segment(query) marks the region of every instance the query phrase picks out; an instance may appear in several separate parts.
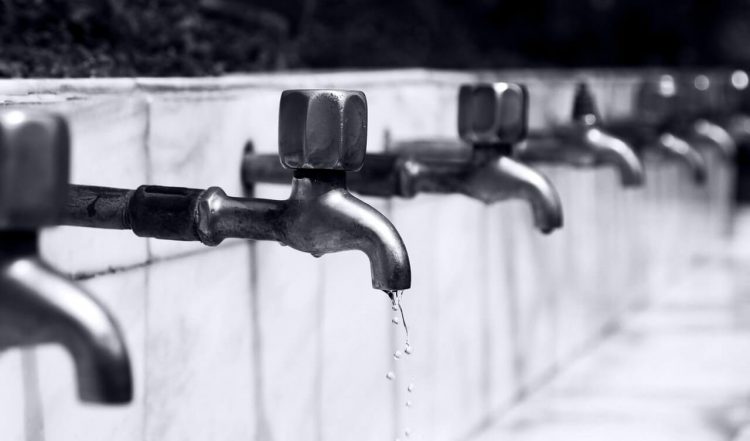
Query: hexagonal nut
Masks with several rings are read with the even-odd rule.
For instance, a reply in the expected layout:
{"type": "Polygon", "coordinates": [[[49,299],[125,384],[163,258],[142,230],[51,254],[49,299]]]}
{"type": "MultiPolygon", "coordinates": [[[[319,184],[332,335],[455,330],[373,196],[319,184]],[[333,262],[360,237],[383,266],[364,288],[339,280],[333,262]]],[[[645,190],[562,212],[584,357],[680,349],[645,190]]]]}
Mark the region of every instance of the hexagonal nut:
{"type": "Polygon", "coordinates": [[[526,137],[528,129],[528,93],[526,88],[520,84],[500,82],[461,86],[459,93],[458,128],[459,135],[464,141],[474,144],[513,144],[521,141],[526,137]]]}
{"type": "Polygon", "coordinates": [[[290,169],[310,169],[355,171],[361,168],[365,159],[367,136],[367,104],[365,94],[359,91],[333,90],[287,90],[282,93],[280,103],[279,126],[279,153],[282,164],[290,169]]]}
{"type": "Polygon", "coordinates": [[[42,226],[55,224],[59,220],[66,202],[69,180],[69,131],[66,121],[58,115],[46,112],[25,110],[0,111],[0,228],[6,229],[33,230],[42,226]]]}

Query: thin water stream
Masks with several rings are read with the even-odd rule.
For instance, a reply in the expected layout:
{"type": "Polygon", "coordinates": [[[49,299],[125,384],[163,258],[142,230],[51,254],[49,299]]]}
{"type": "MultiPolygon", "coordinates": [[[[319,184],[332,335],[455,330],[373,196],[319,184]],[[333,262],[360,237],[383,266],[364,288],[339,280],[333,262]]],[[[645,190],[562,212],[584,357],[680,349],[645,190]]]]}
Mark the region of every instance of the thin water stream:
{"type": "MultiPolygon", "coordinates": [[[[391,299],[392,305],[392,311],[400,313],[400,319],[398,315],[393,317],[391,321],[395,326],[403,325],[405,333],[405,342],[403,350],[396,349],[393,354],[394,360],[398,361],[402,358],[403,354],[411,355],[413,351],[409,338],[409,330],[401,303],[403,291],[385,291],[391,299]]],[[[407,387],[407,393],[410,397],[415,388],[414,383],[410,382],[407,387]]],[[[386,379],[390,381],[395,379],[396,375],[393,371],[389,371],[386,375],[386,379]]],[[[409,438],[412,434],[411,430],[407,427],[403,432],[405,438],[409,438]]],[[[408,408],[411,408],[413,404],[411,400],[407,398],[404,405],[408,408]]],[[[396,437],[394,441],[400,441],[400,438],[396,437]]]]}

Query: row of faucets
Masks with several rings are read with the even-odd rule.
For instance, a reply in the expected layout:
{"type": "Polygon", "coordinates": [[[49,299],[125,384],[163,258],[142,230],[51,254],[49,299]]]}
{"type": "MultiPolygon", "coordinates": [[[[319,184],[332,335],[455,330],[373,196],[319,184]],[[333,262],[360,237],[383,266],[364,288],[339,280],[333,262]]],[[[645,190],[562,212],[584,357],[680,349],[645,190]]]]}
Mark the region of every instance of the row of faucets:
{"type": "Polygon", "coordinates": [[[109,404],[130,402],[133,392],[129,355],[116,321],[89,293],[42,261],[37,254],[38,229],[55,225],[131,230],[140,237],[201,242],[213,247],[228,237],[275,241],[315,256],[346,250],[362,250],[370,260],[373,287],[392,296],[412,285],[409,258],[401,237],[387,218],[348,191],[379,197],[412,197],[419,193],[460,193],[488,204],[514,198],[524,199],[531,205],[535,226],[545,234],[563,226],[562,204],[553,184],[530,164],[546,162],[588,166],[611,166],[619,170],[623,187],[638,187],[645,181],[641,157],[649,152],[681,160],[700,184],[708,175],[703,154],[694,145],[695,138],[708,141],[729,161],[748,124],[737,124],[737,109],[695,103],[693,89],[669,74],[644,82],[638,94],[636,116],[622,121],[602,122],[591,89],[583,82],[576,87],[571,122],[546,131],[528,131],[528,90],[521,84],[499,82],[461,86],[459,94],[458,129],[459,143],[471,145],[471,155],[459,158],[441,153],[441,139],[391,145],[387,153],[366,154],[367,104],[363,92],[336,90],[287,90],[280,99],[278,156],[254,153],[250,142],[242,163],[242,180],[251,193],[255,183],[291,183],[291,196],[286,200],[228,197],[220,188],[194,189],[145,185],[133,190],[68,184],[70,132],[62,116],[36,110],[11,110],[0,113],[0,278],[0,349],[49,342],[64,344],[75,360],[80,399],[109,404]]]}

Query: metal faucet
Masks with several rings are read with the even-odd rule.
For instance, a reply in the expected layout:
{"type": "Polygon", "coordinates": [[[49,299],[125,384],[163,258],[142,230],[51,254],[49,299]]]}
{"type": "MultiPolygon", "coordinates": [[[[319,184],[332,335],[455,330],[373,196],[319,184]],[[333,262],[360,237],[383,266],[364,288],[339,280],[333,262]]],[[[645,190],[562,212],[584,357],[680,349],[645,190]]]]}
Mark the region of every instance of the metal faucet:
{"type": "Polygon", "coordinates": [[[741,70],[733,70],[725,80],[723,89],[724,95],[724,103],[725,110],[720,113],[720,124],[727,129],[727,130],[738,145],[747,145],[750,141],[750,112],[748,108],[748,92],[750,85],[750,76],[747,71],[741,70]]]}
{"type": "Polygon", "coordinates": [[[608,165],[614,166],[619,170],[622,186],[635,187],[643,185],[644,175],[642,163],[631,147],[625,141],[606,132],[600,126],[600,121],[593,95],[585,83],[580,83],[576,89],[573,106],[572,120],[570,124],[556,127],[549,131],[530,133],[527,141],[517,146],[515,153],[515,157],[525,162],[542,162],[563,163],[576,166],[593,167],[608,165]]]}
{"type": "Polygon", "coordinates": [[[205,190],[154,186],[143,186],[132,190],[72,185],[61,224],[97,228],[130,229],[138,236],[174,240],[197,241],[213,247],[226,238],[272,240],[318,257],[324,254],[349,250],[360,250],[367,254],[370,261],[373,287],[390,293],[410,288],[411,273],[408,255],[402,240],[395,228],[382,214],[350,193],[347,188],[347,171],[356,171],[361,167],[365,156],[367,132],[367,107],[365,95],[357,91],[323,90],[286,90],[281,95],[279,121],[279,156],[283,166],[293,170],[291,196],[286,200],[229,197],[217,186],[205,190]]]}
{"type": "Polygon", "coordinates": [[[82,401],[111,404],[129,403],[132,399],[133,389],[130,362],[122,335],[112,316],[85,290],[56,271],[38,256],[38,228],[56,224],[62,214],[68,184],[69,154],[68,127],[62,118],[47,113],[17,110],[0,112],[0,350],[46,343],[60,343],[71,353],[75,366],[79,396],[82,401]]]}
{"type": "Polygon", "coordinates": [[[677,134],[673,129],[674,121],[679,111],[676,86],[671,76],[664,76],[657,78],[647,79],[643,81],[637,90],[634,105],[633,117],[609,122],[605,126],[608,131],[627,140],[632,145],[643,155],[650,154],[665,159],[675,159],[681,162],[688,168],[695,183],[701,185],[705,184],[707,177],[707,164],[705,158],[693,144],[677,134]]]}
{"type": "MultiPolygon", "coordinates": [[[[489,204],[510,199],[520,198],[528,201],[532,209],[536,227],[544,233],[548,233],[562,226],[563,218],[559,196],[550,181],[536,170],[511,158],[512,146],[522,140],[527,134],[528,98],[525,86],[509,83],[462,85],[459,95],[458,129],[461,139],[473,146],[470,157],[454,157],[439,151],[459,151],[463,146],[460,141],[430,140],[396,144],[393,153],[367,154],[363,168],[359,173],[350,173],[348,179],[352,190],[364,195],[382,197],[401,197],[410,198],[420,193],[463,194],[489,204]]],[[[249,149],[243,162],[243,181],[247,187],[259,182],[285,183],[289,176],[272,156],[257,154],[249,149]]]]}
{"type": "Polygon", "coordinates": [[[735,156],[737,148],[736,143],[731,134],[716,120],[718,115],[726,113],[723,108],[727,105],[723,102],[722,89],[713,83],[716,78],[701,74],[699,75],[687,75],[677,78],[671,75],[662,75],[660,81],[664,83],[672,83],[675,91],[673,100],[677,109],[670,123],[671,129],[687,140],[701,146],[715,149],[724,161],[731,162],[735,156]]]}

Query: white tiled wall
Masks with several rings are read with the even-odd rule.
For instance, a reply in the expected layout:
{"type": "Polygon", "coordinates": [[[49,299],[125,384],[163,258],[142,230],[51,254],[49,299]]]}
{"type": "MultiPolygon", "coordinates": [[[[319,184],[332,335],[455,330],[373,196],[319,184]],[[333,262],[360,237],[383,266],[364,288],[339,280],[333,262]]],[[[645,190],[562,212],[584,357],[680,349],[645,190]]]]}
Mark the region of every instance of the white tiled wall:
{"type": "MultiPolygon", "coordinates": [[[[555,166],[539,167],[557,186],[565,206],[565,229],[546,237],[533,230],[529,208],[517,200],[490,207],[460,196],[419,196],[411,200],[366,200],[391,218],[410,250],[414,288],[405,293],[403,302],[414,354],[395,361],[392,352],[403,348],[404,330],[391,324],[392,312],[386,295],[371,289],[368,260],[360,253],[340,253],[316,259],[273,243],[227,242],[212,250],[198,244],[141,239],[128,232],[59,227],[44,232],[41,252],[57,268],[80,279],[114,314],[122,326],[134,363],[136,398],[129,406],[109,408],[84,405],[77,401],[70,357],[57,346],[5,351],[0,357],[0,440],[208,440],[376,440],[402,438],[407,427],[416,439],[439,441],[473,436],[492,417],[537,386],[670,279],[692,257],[684,239],[708,228],[685,220],[688,212],[701,212],[709,201],[671,164],[647,164],[654,173],[645,189],[623,191],[613,170],[586,170],[555,166]],[[391,369],[397,374],[392,382],[384,377],[391,369]]],[[[631,113],[633,77],[602,72],[568,75],[552,72],[459,73],[416,71],[241,76],[212,79],[34,80],[0,82],[0,100],[10,105],[47,107],[68,115],[73,135],[73,183],[131,188],[144,183],[193,187],[221,186],[231,195],[241,195],[240,162],[245,141],[252,140],[258,152],[276,152],[279,92],[287,88],[332,87],[364,90],[369,102],[368,151],[382,151],[387,132],[394,141],[455,136],[457,86],[465,82],[500,79],[527,82],[531,95],[531,126],[535,129],[567,121],[576,80],[590,80],[604,116],[622,116],[631,113]]],[[[288,186],[257,185],[256,196],[286,198],[288,186]]],[[[726,195],[729,178],[723,175],[712,188],[718,196],[726,195]]]]}

